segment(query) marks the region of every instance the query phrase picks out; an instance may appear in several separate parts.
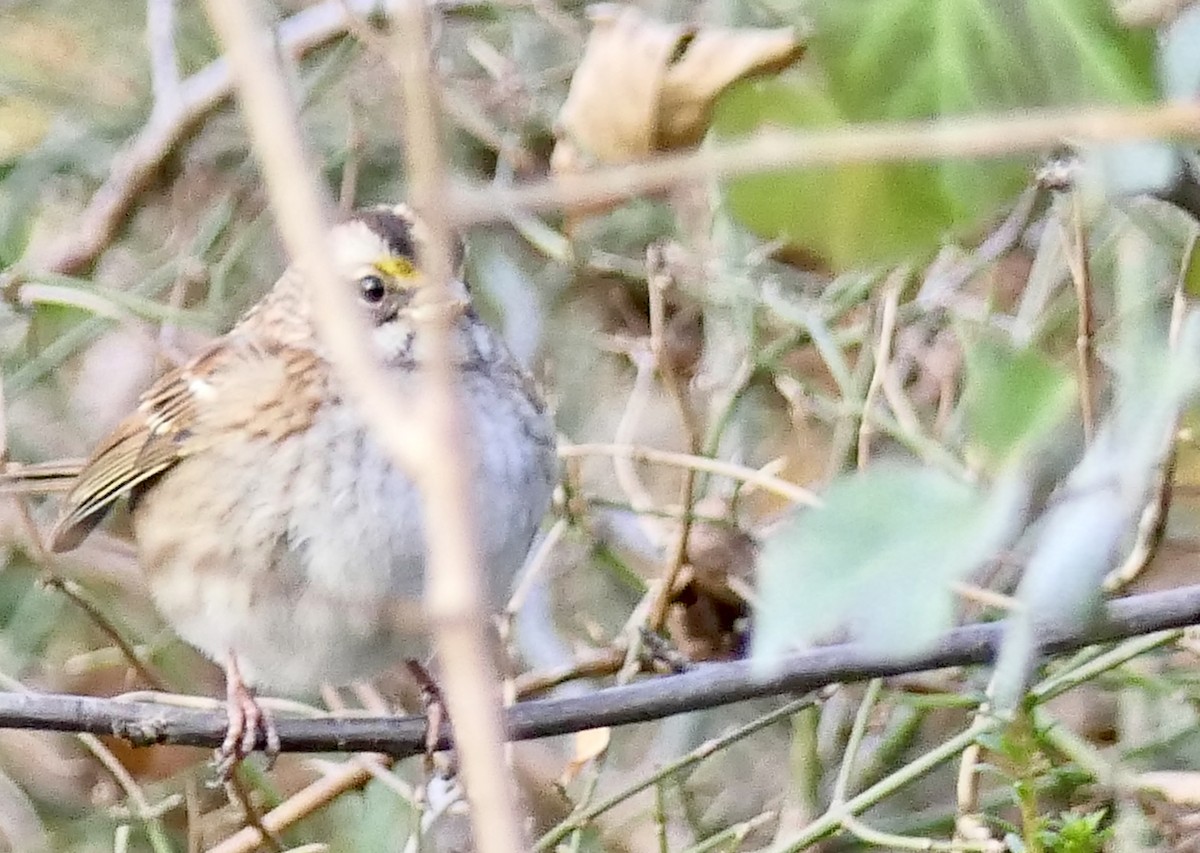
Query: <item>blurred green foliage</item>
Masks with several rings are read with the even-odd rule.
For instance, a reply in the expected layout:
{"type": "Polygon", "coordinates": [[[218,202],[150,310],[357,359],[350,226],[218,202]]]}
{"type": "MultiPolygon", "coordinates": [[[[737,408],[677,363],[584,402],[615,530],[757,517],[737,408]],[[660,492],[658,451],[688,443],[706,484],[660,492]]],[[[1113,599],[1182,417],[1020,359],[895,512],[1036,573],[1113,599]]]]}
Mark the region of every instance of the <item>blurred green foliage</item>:
{"type": "Polygon", "coordinates": [[[998,469],[1011,462],[1016,454],[1030,450],[1052,429],[1061,423],[1076,399],[1075,381],[1069,372],[1032,348],[1018,350],[1002,340],[982,337],[968,344],[965,355],[964,419],[969,436],[968,449],[977,451],[991,468],[998,469]]]}
{"type": "Polygon", "coordinates": [[[823,493],[823,506],[804,512],[768,540],[760,561],[760,607],[755,628],[753,654],[764,669],[791,647],[815,643],[844,625],[871,648],[894,650],[899,657],[923,650],[952,624],[954,597],[952,583],[976,571],[1006,543],[1020,517],[1022,494],[1012,485],[991,495],[937,468],[878,463],[867,470],[838,479],[823,493]]]}
{"type": "MultiPolygon", "coordinates": [[[[1108,0],[1019,0],[996,4],[960,0],[813,0],[800,8],[813,21],[807,60],[800,72],[738,85],[719,102],[715,125],[719,138],[736,138],[762,127],[821,129],[863,123],[957,117],[1066,105],[1143,104],[1156,99],[1154,32],[1120,27],[1108,0]]],[[[933,162],[858,164],[750,176],[727,183],[728,202],[737,218],[765,239],[783,238],[810,250],[838,271],[931,251],[947,234],[966,235],[983,226],[1026,184],[1037,158],[1022,156],[987,160],[948,159],[933,162]]]]}
{"type": "MultiPolygon", "coordinates": [[[[1062,485],[1084,454],[1079,412],[1077,268],[1082,260],[1094,304],[1094,386],[1100,420],[1112,415],[1121,371],[1148,394],[1122,410],[1132,419],[1173,417],[1181,400],[1165,393],[1167,335],[1176,282],[1193,298],[1199,284],[1196,220],[1158,201],[1131,197],[1196,152],[1151,143],[1087,152],[1066,191],[1031,190],[1028,210],[1004,222],[1039,157],[865,165],[739,178],[716,193],[678,191],[590,215],[523,216],[469,233],[468,274],[482,309],[549,388],[561,431],[575,442],[633,443],[685,453],[689,441],[661,372],[648,368],[651,303],[643,258],[650,243],[667,244],[666,349],[711,455],[820,490],[824,506],[801,510],[734,477],[700,476],[695,507],[682,507],[677,469],[591,457],[566,464],[567,531],[544,565],[546,583],[518,624],[517,653],[526,670],[554,670],[623,640],[631,611],[661,569],[679,517],[694,510],[687,567],[744,607],[715,629],[743,636],[750,617],[764,655],[845,633],[908,652],[963,615],[993,615],[953,592],[958,580],[1010,594],[1029,551],[1018,524],[1063,500],[1062,485]],[[882,340],[892,262],[905,265],[890,338],[882,340]]],[[[155,371],[223,330],[269,286],[284,265],[237,112],[227,103],[202,118],[143,189],[112,242],[89,268],[69,277],[45,273],[39,261],[57,240],[75,234],[90,201],[153,108],[141,4],[27,0],[0,5],[0,348],[9,457],[27,461],[82,454],[128,410],[155,371]]],[[[1177,95],[1200,60],[1171,29],[1121,26],[1106,0],[842,0],[665,0],[642,5],[669,20],[798,26],[810,33],[809,54],[794,73],[739,86],[719,104],[717,142],[772,125],[790,129],[1158,101],[1161,62],[1177,95]]],[[[841,773],[854,688],[635,794],[570,838],[571,850],[622,850],[749,849],[786,836],[825,809],[841,773]]],[[[587,36],[583,3],[458,3],[440,19],[436,56],[450,122],[445,141],[457,176],[507,184],[546,174],[555,118],[587,36]]],[[[114,750],[162,816],[131,816],[128,796],[84,749],[68,737],[0,735],[0,829],[8,838],[25,825],[46,850],[110,850],[126,826],[131,850],[181,850],[225,837],[245,821],[239,808],[195,783],[208,774],[198,750],[114,750]]],[[[348,37],[315,51],[289,69],[309,144],[329,193],[366,203],[403,197],[403,131],[390,64],[373,40],[348,37]]],[[[0,672],[37,689],[108,695],[138,686],[108,639],[68,601],[37,583],[44,569],[12,502],[0,509],[0,672]]],[[[1200,688],[1181,652],[1144,659],[1079,688],[1080,706],[1046,710],[1122,771],[1200,761],[1200,688]]],[[[537,830],[641,781],[683,754],[776,707],[767,700],[613,731],[609,755],[564,780],[574,743],[555,740],[516,752],[537,830]]],[[[1091,764],[1038,740],[1011,755],[1014,733],[982,744],[1013,772],[984,778],[983,810],[1027,847],[1085,853],[1108,838],[1091,764]],[[1020,828],[1014,794],[1038,794],[1036,829],[1020,828]]],[[[843,782],[860,791],[965,729],[989,674],[970,670],[887,686],[843,782]]],[[[145,595],[119,520],[85,550],[57,562],[181,692],[219,695],[214,668],[168,633],[145,595]]],[[[396,790],[424,781],[413,761],[306,818],[282,840],[358,852],[402,849],[423,805],[396,790]]],[[[950,836],[959,813],[952,768],[937,769],[875,805],[868,818],[887,831],[950,836]]],[[[1200,515],[1184,488],[1174,501],[1153,584],[1186,581],[1200,515]]],[[[203,69],[219,52],[198,4],[178,4],[177,59],[184,75],[203,69]]],[[[249,774],[255,801],[268,808],[318,776],[320,766],[286,756],[274,772],[249,774]]],[[[670,640],[685,647],[702,616],[725,612],[689,587],[691,610],[672,609],[670,640]]],[[[1152,473],[1154,460],[1117,442],[1105,471],[1152,473]]],[[[1176,482],[1195,486],[1200,457],[1181,443],[1176,482]]],[[[1122,518],[1142,510],[1142,494],[1119,495],[1122,518]]],[[[277,21],[307,4],[295,0],[268,7],[277,21]]],[[[31,520],[44,525],[55,507],[34,502],[31,520]]],[[[1069,530],[1066,545],[1101,538],[1069,530]]],[[[1050,666],[1069,673],[1088,655],[1050,666]]],[[[867,846],[844,833],[837,849],[867,846]]],[[[1124,548],[1129,530],[1104,531],[1124,548]]]]}

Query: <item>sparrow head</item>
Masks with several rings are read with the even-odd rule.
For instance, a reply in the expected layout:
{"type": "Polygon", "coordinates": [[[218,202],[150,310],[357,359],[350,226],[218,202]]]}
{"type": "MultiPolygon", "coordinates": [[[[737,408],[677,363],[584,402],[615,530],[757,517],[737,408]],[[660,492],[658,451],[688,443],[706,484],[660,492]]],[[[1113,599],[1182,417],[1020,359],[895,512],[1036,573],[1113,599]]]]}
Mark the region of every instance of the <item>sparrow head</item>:
{"type": "Polygon", "coordinates": [[[332,241],[337,265],[354,288],[358,299],[376,326],[394,321],[424,306],[450,302],[466,307],[470,294],[461,279],[463,252],[461,240],[454,238],[452,274],[448,292],[430,293],[432,280],[424,273],[421,262],[427,243],[424,224],[407,205],[379,205],[360,210],[334,228],[332,241]]]}

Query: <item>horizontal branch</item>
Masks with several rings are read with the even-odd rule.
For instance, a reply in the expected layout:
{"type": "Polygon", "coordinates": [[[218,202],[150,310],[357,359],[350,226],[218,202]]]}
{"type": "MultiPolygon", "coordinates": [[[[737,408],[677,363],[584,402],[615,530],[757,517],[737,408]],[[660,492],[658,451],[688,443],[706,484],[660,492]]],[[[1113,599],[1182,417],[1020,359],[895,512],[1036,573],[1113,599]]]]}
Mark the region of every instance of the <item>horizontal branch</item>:
{"type": "Polygon", "coordinates": [[[1025,110],[1012,114],[906,122],[851,125],[835,129],[761,133],[746,140],[710,146],[692,152],[662,155],[646,161],[511,186],[480,182],[457,189],[451,201],[453,219],[461,225],[506,219],[514,210],[535,211],[608,204],[681,184],[805,167],[830,167],[874,162],[923,160],[962,157],[985,158],[1049,150],[1064,143],[1094,143],[1156,138],[1200,138],[1200,104],[1180,102],[1148,108],[1025,110]]]}
{"type": "MultiPolygon", "coordinates": [[[[776,670],[761,675],[749,661],[697,665],[683,674],[653,678],[576,697],[527,701],[507,709],[507,735],[514,740],[534,739],[599,727],[631,724],[762,697],[811,691],[833,683],[858,681],[953,666],[985,664],[992,660],[1005,628],[1002,622],[965,626],[947,632],[931,650],[904,659],[854,643],[817,648],[785,658],[776,670]]],[[[0,728],[8,728],[115,735],[135,745],[166,743],[215,748],[223,739],[227,720],[223,712],[185,709],[167,705],[55,694],[0,693],[0,728]]],[[[423,752],[425,720],[419,717],[337,717],[297,719],[283,717],[275,720],[284,752],[378,752],[402,758],[423,752]]],[[[1200,623],[1200,584],[1112,601],[1104,621],[1085,632],[1051,632],[1043,638],[1047,654],[1065,653],[1089,645],[1200,623]]]]}

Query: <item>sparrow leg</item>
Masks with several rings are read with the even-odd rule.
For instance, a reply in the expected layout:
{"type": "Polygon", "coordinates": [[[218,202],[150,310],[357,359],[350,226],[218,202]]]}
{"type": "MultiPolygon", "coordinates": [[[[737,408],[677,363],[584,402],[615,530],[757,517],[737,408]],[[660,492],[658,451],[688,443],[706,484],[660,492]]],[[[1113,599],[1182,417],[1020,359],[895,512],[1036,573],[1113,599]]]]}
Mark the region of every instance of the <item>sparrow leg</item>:
{"type": "Polygon", "coordinates": [[[437,751],[443,727],[443,722],[448,721],[445,704],[439,687],[433,677],[422,663],[414,659],[408,659],[406,663],[407,668],[421,690],[426,719],[425,758],[427,766],[432,766],[434,755],[437,751]]]}
{"type": "Polygon", "coordinates": [[[217,771],[221,779],[227,779],[236,764],[253,752],[261,732],[265,743],[264,750],[268,760],[268,768],[273,765],[280,751],[279,737],[271,717],[256,700],[252,689],[244,680],[235,654],[231,651],[226,657],[224,665],[226,677],[226,697],[228,724],[225,739],[216,753],[217,771]]]}

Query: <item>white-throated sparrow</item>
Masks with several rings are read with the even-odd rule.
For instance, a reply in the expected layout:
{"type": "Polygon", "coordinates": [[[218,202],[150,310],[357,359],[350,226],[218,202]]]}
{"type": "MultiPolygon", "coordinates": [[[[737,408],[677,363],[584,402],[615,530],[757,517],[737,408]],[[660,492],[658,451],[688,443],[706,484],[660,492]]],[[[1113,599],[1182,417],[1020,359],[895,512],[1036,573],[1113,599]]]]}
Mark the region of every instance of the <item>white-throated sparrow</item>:
{"type": "MultiPolygon", "coordinates": [[[[420,494],[408,476],[394,466],[339,388],[336,374],[314,329],[308,284],[301,268],[292,267],[232,329],[191,362],[164,375],[143,396],[139,406],[97,449],[75,478],[49,541],[53,550],[75,548],[120,497],[129,495],[139,557],[158,607],[180,636],[226,667],[230,721],[224,759],[241,757],[254,745],[262,720],[247,683],[296,692],[367,677],[393,663],[427,653],[423,626],[405,615],[419,612],[425,557],[420,494]]],[[[469,475],[490,602],[497,606],[523,560],[550,499],[556,470],[554,425],[531,380],[470,306],[465,284],[454,284],[460,307],[452,326],[453,362],[474,454],[469,475]]],[[[333,229],[335,264],[360,301],[374,349],[392,381],[378,392],[416,398],[423,374],[422,335],[411,313],[422,301],[421,224],[405,206],[366,208],[333,229]]]]}

